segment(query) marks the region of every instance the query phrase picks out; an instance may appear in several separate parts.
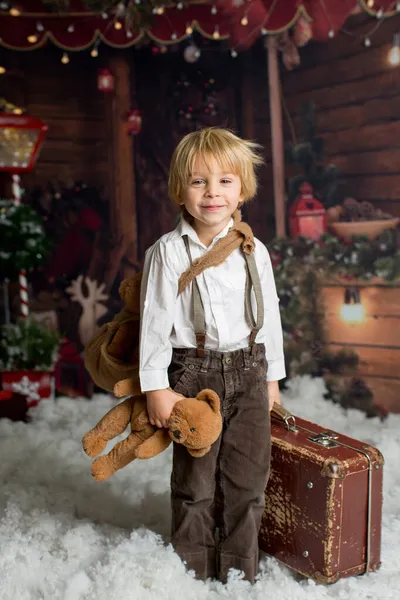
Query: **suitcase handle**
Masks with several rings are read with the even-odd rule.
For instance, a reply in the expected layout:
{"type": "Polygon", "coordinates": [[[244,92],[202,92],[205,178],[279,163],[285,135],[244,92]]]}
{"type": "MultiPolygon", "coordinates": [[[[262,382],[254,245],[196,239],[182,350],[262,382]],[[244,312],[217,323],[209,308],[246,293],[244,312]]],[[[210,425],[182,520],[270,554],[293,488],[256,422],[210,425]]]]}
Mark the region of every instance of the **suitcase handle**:
{"type": "Polygon", "coordinates": [[[286,409],[281,405],[275,402],[272,408],[271,412],[271,416],[284,423],[285,423],[287,429],[294,432],[298,431],[297,429],[295,417],[286,409]]]}

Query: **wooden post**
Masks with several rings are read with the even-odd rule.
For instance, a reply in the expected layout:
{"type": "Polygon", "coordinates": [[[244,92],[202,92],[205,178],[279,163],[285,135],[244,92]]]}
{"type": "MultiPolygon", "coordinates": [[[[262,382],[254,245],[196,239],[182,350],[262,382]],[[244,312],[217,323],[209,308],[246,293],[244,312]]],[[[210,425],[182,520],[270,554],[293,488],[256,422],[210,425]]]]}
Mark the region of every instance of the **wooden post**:
{"type": "Polygon", "coordinates": [[[275,36],[269,35],[267,39],[268,63],[269,95],[271,131],[273,174],[274,196],[276,228],[276,236],[281,237],[286,237],[285,216],[285,186],[284,153],[281,99],[277,44],[275,36]]]}
{"type": "Polygon", "coordinates": [[[110,257],[109,271],[107,275],[107,280],[113,282],[118,271],[122,267],[124,278],[133,275],[138,269],[138,259],[136,195],[136,187],[134,167],[134,138],[125,132],[124,122],[132,105],[129,64],[126,58],[121,56],[111,56],[110,61],[110,68],[114,76],[114,92],[108,94],[106,115],[110,142],[109,164],[110,176],[110,219],[112,232],[116,241],[115,256],[110,257]],[[124,264],[120,264],[124,258],[124,264]]]}

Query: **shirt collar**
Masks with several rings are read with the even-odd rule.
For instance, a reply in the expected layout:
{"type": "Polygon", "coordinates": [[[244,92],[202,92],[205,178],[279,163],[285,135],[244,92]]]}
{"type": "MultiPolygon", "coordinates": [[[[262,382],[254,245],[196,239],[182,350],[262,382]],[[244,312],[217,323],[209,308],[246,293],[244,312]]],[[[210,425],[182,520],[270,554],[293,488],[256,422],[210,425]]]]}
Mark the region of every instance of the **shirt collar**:
{"type": "MultiPolygon", "coordinates": [[[[188,223],[184,217],[181,217],[180,221],[175,231],[176,231],[177,236],[181,237],[186,235],[194,242],[204,247],[206,246],[200,241],[196,232],[192,226],[188,223]]],[[[218,240],[226,236],[233,223],[232,217],[225,227],[220,233],[216,235],[211,245],[211,246],[215,244],[218,240]]]]}

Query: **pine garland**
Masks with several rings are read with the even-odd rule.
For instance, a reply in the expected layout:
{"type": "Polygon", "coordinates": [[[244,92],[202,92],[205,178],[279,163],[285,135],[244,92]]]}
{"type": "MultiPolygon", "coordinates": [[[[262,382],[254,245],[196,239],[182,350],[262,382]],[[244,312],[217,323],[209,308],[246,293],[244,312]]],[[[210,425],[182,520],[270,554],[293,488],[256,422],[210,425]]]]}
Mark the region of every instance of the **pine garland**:
{"type": "Polygon", "coordinates": [[[57,359],[58,350],[60,343],[60,337],[58,332],[49,328],[29,317],[24,319],[19,319],[16,324],[2,325],[0,332],[0,369],[17,371],[28,370],[48,371],[53,369],[57,359]]]}
{"type": "Polygon", "coordinates": [[[26,205],[18,205],[8,200],[0,200],[0,238],[1,242],[0,255],[0,279],[14,279],[22,268],[29,271],[43,264],[51,247],[44,230],[42,221],[32,208],[26,205]]]}

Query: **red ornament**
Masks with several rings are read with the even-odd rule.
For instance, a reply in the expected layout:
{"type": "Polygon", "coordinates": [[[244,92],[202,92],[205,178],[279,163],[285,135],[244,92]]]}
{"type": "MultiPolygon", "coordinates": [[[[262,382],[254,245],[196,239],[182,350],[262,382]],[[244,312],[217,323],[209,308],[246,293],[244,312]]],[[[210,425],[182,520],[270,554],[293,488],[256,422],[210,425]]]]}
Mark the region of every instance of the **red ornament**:
{"type": "Polygon", "coordinates": [[[302,236],[317,240],[327,229],[327,221],[326,212],[323,206],[313,195],[313,189],[309,183],[303,183],[300,187],[300,193],[293,204],[290,209],[290,233],[292,238],[302,236]]]}
{"type": "Polygon", "coordinates": [[[139,109],[136,108],[131,110],[128,114],[126,122],[126,130],[129,135],[136,135],[141,133],[142,123],[142,118],[141,113],[139,109]]]}
{"type": "Polygon", "coordinates": [[[98,70],[97,85],[99,91],[106,92],[112,92],[114,89],[114,77],[110,69],[106,68],[102,68],[98,70]]]}

